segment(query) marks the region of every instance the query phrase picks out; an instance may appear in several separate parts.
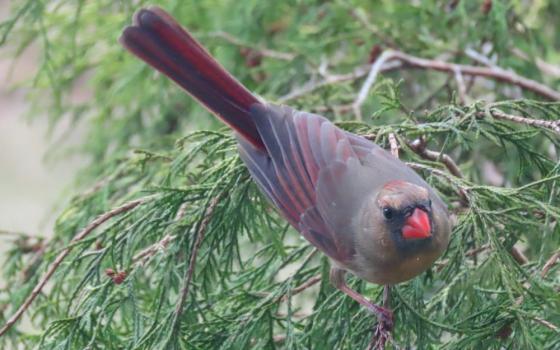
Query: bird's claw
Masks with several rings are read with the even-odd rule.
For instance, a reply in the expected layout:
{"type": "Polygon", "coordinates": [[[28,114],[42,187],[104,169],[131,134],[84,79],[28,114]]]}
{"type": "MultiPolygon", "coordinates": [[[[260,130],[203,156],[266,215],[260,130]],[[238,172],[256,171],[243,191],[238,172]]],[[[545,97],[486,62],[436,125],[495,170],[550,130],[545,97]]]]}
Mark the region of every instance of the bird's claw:
{"type": "Polygon", "coordinates": [[[378,320],[374,333],[372,341],[370,344],[370,349],[385,349],[385,344],[392,338],[390,333],[392,330],[394,325],[393,318],[393,313],[390,309],[381,308],[376,311],[378,320]]]}
{"type": "Polygon", "coordinates": [[[389,309],[382,308],[379,313],[378,316],[378,327],[382,325],[382,328],[388,332],[392,331],[393,329],[394,324],[393,319],[393,312],[389,309]]]}

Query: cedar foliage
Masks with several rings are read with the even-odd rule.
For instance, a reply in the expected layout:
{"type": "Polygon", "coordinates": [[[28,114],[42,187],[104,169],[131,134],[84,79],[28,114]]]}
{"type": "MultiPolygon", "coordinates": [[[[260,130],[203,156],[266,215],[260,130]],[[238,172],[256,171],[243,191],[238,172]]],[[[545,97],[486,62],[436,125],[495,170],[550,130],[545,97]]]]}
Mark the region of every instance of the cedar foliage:
{"type": "MultiPolygon", "coordinates": [[[[29,82],[31,110],[47,111],[53,127],[66,118],[87,130],[78,150],[91,162],[78,176],[73,196],[56,222],[54,238],[37,243],[25,235],[12,242],[10,250],[3,258],[2,321],[10,317],[69,241],[99,215],[132,199],[145,198],[142,204],[108,221],[81,241],[72,243],[72,250],[28,311],[33,329],[16,324],[0,341],[2,348],[75,349],[364,349],[370,344],[375,317],[327,283],[329,263],[279,217],[256,188],[239,159],[231,133],[170,82],[124,51],[115,40],[143,1],[122,0],[68,1],[31,0],[14,2],[10,18],[0,25],[0,43],[11,46],[15,57],[31,44],[40,46],[42,60],[36,78],[29,82]],[[70,98],[73,87],[85,77],[94,94],[90,100],[76,104],[70,98]],[[320,275],[321,282],[301,292],[299,286],[320,275]],[[190,269],[193,273],[185,299],[180,298],[190,269]]],[[[401,158],[410,163],[441,193],[457,220],[448,251],[426,274],[392,288],[396,325],[392,347],[461,349],[476,348],[556,349],[560,347],[560,268],[555,264],[543,275],[544,264],[560,247],[558,185],[560,174],[558,134],[551,129],[493,118],[493,110],[534,119],[560,121],[560,103],[543,101],[538,95],[508,84],[465,76],[469,100],[461,102],[453,74],[401,68],[381,74],[362,107],[363,121],[355,121],[353,111],[339,107],[352,104],[363,82],[363,77],[323,85],[286,102],[299,109],[320,112],[348,130],[363,134],[388,148],[388,135],[394,132],[401,147],[401,158]],[[452,176],[440,161],[425,160],[410,148],[408,142],[423,137],[428,148],[451,155],[465,177],[452,176]],[[488,164],[499,170],[498,179],[487,177],[488,164]],[[527,257],[526,262],[512,255],[513,246],[527,257]]],[[[558,77],[541,71],[537,59],[557,61],[560,38],[556,21],[560,11],[558,2],[542,0],[530,5],[522,1],[418,1],[405,5],[398,1],[188,1],[151,1],[166,9],[193,32],[226,67],[250,89],[273,102],[293,91],[336,74],[345,74],[365,65],[380,49],[391,48],[424,58],[442,57],[454,63],[475,64],[463,51],[469,47],[483,53],[499,66],[558,89],[558,77]],[[264,53],[264,49],[289,54],[289,59],[264,53]]],[[[349,277],[351,285],[373,300],[380,301],[383,288],[349,277]]],[[[48,153],[60,156],[69,149],[57,141],[48,153]]]]}

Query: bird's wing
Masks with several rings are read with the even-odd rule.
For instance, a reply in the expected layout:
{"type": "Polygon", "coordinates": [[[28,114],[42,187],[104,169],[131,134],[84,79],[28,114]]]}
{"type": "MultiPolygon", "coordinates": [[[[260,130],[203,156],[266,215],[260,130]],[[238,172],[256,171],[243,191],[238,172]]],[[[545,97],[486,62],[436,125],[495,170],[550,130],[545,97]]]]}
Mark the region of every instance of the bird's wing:
{"type": "Polygon", "coordinates": [[[368,192],[374,191],[375,170],[362,165],[361,158],[367,156],[376,145],[360,137],[341,130],[325,118],[313,114],[295,111],[289,107],[269,105],[255,105],[251,110],[254,121],[266,148],[266,152],[255,148],[239,136],[240,153],[253,177],[260,187],[294,227],[303,234],[305,238],[332,258],[340,262],[350,261],[354,253],[353,244],[352,221],[368,192]]]}

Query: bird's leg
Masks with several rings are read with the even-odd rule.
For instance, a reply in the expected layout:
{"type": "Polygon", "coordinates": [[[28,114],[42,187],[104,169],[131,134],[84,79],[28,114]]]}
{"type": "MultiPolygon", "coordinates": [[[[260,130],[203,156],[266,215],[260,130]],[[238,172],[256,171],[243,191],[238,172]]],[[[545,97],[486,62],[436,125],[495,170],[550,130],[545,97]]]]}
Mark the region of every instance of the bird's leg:
{"type": "MultiPolygon", "coordinates": [[[[389,340],[391,340],[391,336],[389,332],[391,331],[392,327],[392,322],[391,324],[391,328],[387,328],[386,329],[387,325],[378,321],[378,325],[376,328],[372,342],[373,348],[380,349],[385,349],[385,343],[389,340]]],[[[390,286],[385,284],[383,292],[383,308],[391,313],[391,309],[390,305],[391,301],[390,286]]]]}
{"type": "Polygon", "coordinates": [[[381,336],[388,337],[387,333],[391,331],[393,327],[393,314],[390,309],[374,304],[359,293],[348,286],[344,278],[346,271],[336,267],[332,267],[330,271],[330,281],[336,288],[343,292],[362,305],[375,314],[378,319],[378,325],[376,333],[377,333],[381,336]]]}
{"type": "Polygon", "coordinates": [[[383,297],[383,306],[385,309],[389,309],[391,308],[390,303],[391,305],[391,287],[390,285],[386,285],[384,286],[383,297]]]}

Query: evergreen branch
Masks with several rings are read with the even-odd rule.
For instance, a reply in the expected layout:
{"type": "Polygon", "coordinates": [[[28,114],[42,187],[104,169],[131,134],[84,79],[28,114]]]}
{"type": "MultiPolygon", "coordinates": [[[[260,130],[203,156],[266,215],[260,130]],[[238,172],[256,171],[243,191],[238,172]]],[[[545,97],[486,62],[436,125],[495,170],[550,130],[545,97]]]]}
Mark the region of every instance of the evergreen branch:
{"type": "MultiPolygon", "coordinates": [[[[277,2],[266,4],[233,1],[227,11],[216,11],[215,4],[197,3],[197,11],[178,9],[176,2],[162,0],[160,6],[176,9],[176,16],[209,40],[210,48],[231,47],[219,59],[236,68],[250,89],[281,102],[295,99],[294,108],[310,112],[318,111],[347,130],[386,143],[393,155],[405,149],[411,159],[420,159],[421,164],[410,164],[430,179],[446,203],[468,196],[468,205],[455,209],[456,224],[446,255],[421,277],[399,285],[393,295],[401,327],[394,332],[394,347],[439,348],[558,348],[558,321],[554,313],[559,281],[551,277],[558,268],[558,200],[557,196],[560,104],[526,100],[495,101],[494,86],[502,87],[505,94],[532,91],[533,80],[552,81],[552,73],[543,77],[526,59],[538,62],[539,57],[518,58],[510,53],[518,46],[535,55],[550,51],[545,45],[560,36],[556,30],[519,30],[516,8],[496,2],[480,16],[469,15],[481,8],[476,2],[434,7],[429,4],[386,10],[361,0],[349,6],[340,2],[308,4],[305,11],[277,2]],[[498,170],[501,187],[484,185],[488,162],[498,170]],[[405,26],[396,32],[390,28],[411,14],[421,14],[418,26],[405,26]],[[406,53],[407,57],[382,58],[381,45],[406,53]],[[519,240],[526,242],[525,259],[511,258],[519,240]],[[386,72],[413,82],[402,84],[378,77],[386,72]],[[353,115],[372,113],[367,123],[351,122],[353,115]],[[274,23],[266,20],[265,28],[253,20],[273,13],[274,23]],[[374,9],[381,12],[373,24],[364,15],[374,9]],[[226,31],[208,35],[217,28],[209,15],[226,31]],[[491,58],[479,53],[490,46],[491,58]],[[245,40],[229,35],[243,32],[245,40]],[[236,21],[228,17],[236,9],[236,21]],[[521,83],[510,80],[523,75],[521,83]],[[449,63],[464,61],[473,66],[449,63]],[[465,48],[478,50],[471,56],[465,48]],[[466,74],[462,68],[478,69],[466,74]],[[366,59],[369,41],[373,47],[366,59]],[[353,104],[360,99],[357,114],[353,104]]],[[[0,37],[13,24],[10,34],[23,50],[27,43],[42,39],[42,67],[29,97],[36,110],[47,112],[53,121],[69,115],[75,123],[92,116],[79,149],[94,161],[81,175],[80,183],[94,187],[78,196],[56,222],[56,241],[49,242],[46,253],[87,226],[99,206],[112,208],[146,190],[163,196],[108,222],[68,249],[72,250],[22,317],[33,311],[32,328],[25,327],[20,320],[0,339],[1,348],[112,348],[116,342],[127,348],[257,349],[302,347],[347,349],[366,348],[371,338],[371,316],[335,291],[322,285],[318,293],[304,293],[318,287],[328,259],[309,259],[310,246],[273,211],[252,183],[235,152],[235,140],[228,134],[201,130],[177,141],[185,130],[199,129],[198,107],[163,79],[152,80],[153,74],[123,52],[109,33],[119,33],[135,2],[125,0],[124,7],[108,0],[88,1],[88,12],[114,11],[115,16],[79,16],[84,0],[57,6],[48,0],[26,11],[17,21],[0,26],[0,37]],[[92,68],[92,98],[76,106],[69,97],[82,80],[84,69],[92,68]],[[226,180],[230,187],[211,214],[208,209],[226,180]],[[143,150],[144,156],[130,156],[130,145],[143,150]],[[54,100],[40,93],[50,85],[54,100]],[[298,266],[297,271],[284,280],[284,273],[298,266]]],[[[64,245],[47,260],[44,247],[17,237],[3,260],[2,309],[17,310],[64,245]],[[34,280],[21,284],[21,271],[34,280]]],[[[351,278],[366,293],[379,293],[379,288],[351,278]]],[[[549,29],[556,23],[546,23],[547,11],[540,11],[536,19],[549,29]]]]}
{"type": "Polygon", "coordinates": [[[445,172],[422,164],[411,162],[406,162],[406,164],[412,168],[422,170],[426,170],[434,174],[447,180],[447,181],[453,185],[457,186],[461,191],[465,192],[465,196],[467,192],[466,188],[461,185],[458,180],[451,175],[445,172]]]}
{"type": "Polygon", "coordinates": [[[161,240],[155,243],[144,249],[135,255],[132,260],[133,264],[145,264],[147,260],[148,260],[159,251],[163,251],[172,241],[176,239],[176,235],[166,234],[161,240]]]}
{"type": "Polygon", "coordinates": [[[99,216],[88,225],[71,240],[69,245],[59,253],[45,274],[33,289],[31,293],[17,310],[0,329],[0,336],[2,336],[14,325],[29,307],[37,296],[39,295],[46,284],[72,249],[74,244],[82,240],[90,234],[94,230],[102,224],[114,217],[131,210],[147,201],[151,197],[146,197],[128,202],[121,206],[111,210],[99,216]]]}
{"type": "Polygon", "coordinates": [[[200,224],[195,242],[191,254],[189,264],[184,276],[179,299],[176,305],[173,325],[174,333],[177,328],[179,318],[183,311],[184,305],[185,302],[189,293],[192,278],[196,266],[196,262],[199,250],[205,235],[209,223],[212,217],[212,215],[221,198],[225,193],[224,191],[220,194],[213,198],[210,202],[203,218],[200,224]]]}
{"type": "MultiPolygon", "coordinates": [[[[515,115],[508,114],[500,110],[494,108],[490,108],[489,113],[493,118],[531,126],[545,128],[553,130],[556,133],[560,135],[560,120],[553,121],[527,118],[515,115]]],[[[485,112],[480,112],[477,116],[484,117],[485,112]]]]}
{"type": "MultiPolygon", "coordinates": [[[[442,152],[438,152],[430,150],[426,148],[426,142],[424,138],[420,138],[413,141],[406,143],[410,148],[421,157],[427,160],[433,161],[440,162],[448,169],[451,174],[458,178],[462,178],[464,177],[461,171],[457,165],[452,158],[448,155],[442,152]]],[[[457,191],[463,205],[464,206],[468,205],[469,201],[468,196],[465,189],[460,186],[459,185],[457,191]]]]}
{"type": "MultiPolygon", "coordinates": [[[[170,243],[176,239],[177,235],[167,233],[162,239],[139,252],[132,259],[133,264],[144,264],[154,255],[158,252],[162,251],[167,248],[170,243]]],[[[186,214],[187,206],[188,202],[184,202],[184,203],[180,205],[175,216],[174,221],[177,222],[181,220],[186,214]]]]}
{"type": "Polygon", "coordinates": [[[289,299],[289,297],[291,297],[300,293],[311,287],[321,281],[322,277],[321,275],[317,275],[310,278],[306,281],[291,290],[289,295],[285,294],[280,299],[280,301],[285,301],[289,299]]]}
{"type": "Polygon", "coordinates": [[[410,148],[416,153],[423,158],[427,160],[433,161],[440,162],[448,169],[451,174],[459,178],[463,178],[464,177],[461,171],[457,165],[451,157],[447,154],[440,152],[433,151],[426,148],[426,141],[420,138],[407,143],[410,148]]]}

